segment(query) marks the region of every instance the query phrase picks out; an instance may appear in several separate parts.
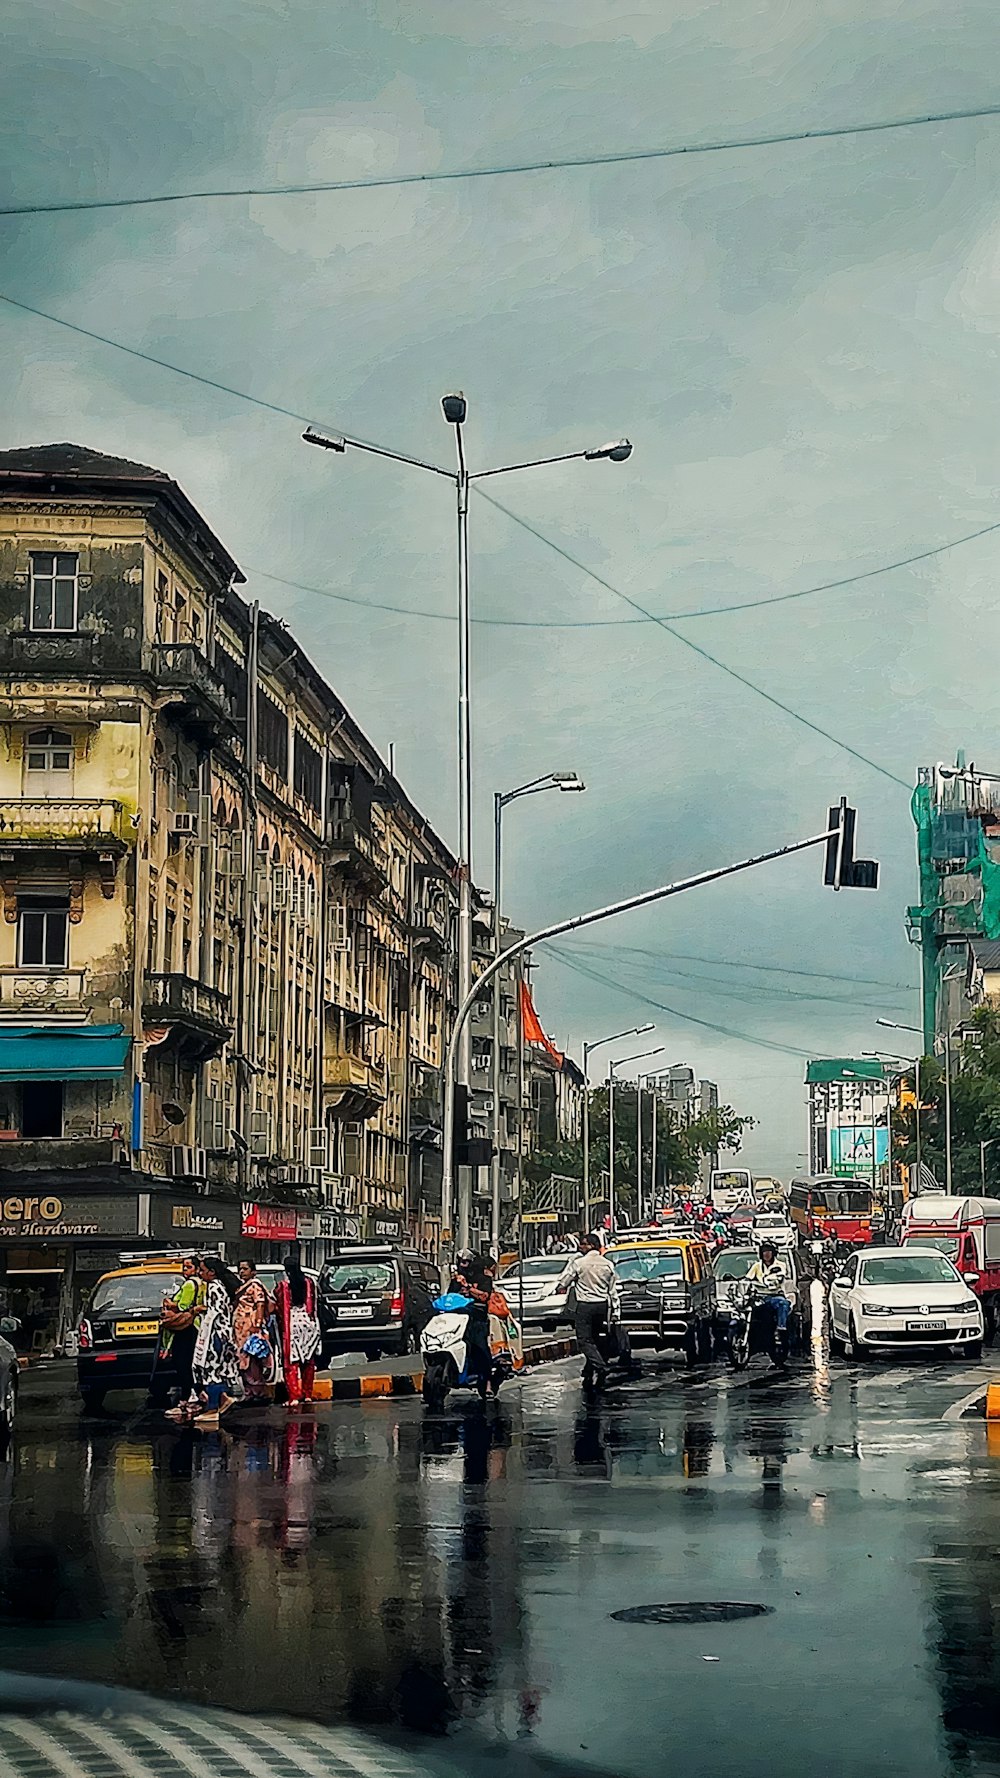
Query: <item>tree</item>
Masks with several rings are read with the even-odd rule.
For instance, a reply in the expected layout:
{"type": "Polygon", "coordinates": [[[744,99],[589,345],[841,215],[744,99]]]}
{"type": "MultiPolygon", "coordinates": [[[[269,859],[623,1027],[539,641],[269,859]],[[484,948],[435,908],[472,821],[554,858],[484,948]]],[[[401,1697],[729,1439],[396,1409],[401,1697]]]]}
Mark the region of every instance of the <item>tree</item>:
{"type": "MultiPolygon", "coordinates": [[[[951,1100],[953,1190],[959,1196],[982,1190],[980,1143],[991,1143],[985,1154],[986,1191],[991,1195],[1000,1195],[1000,1076],[1000,1007],[992,1004],[978,1010],[969,1022],[973,1033],[963,1044],[953,1046],[951,1100]]],[[[920,1116],[921,1158],[943,1186],[946,1180],[945,1070],[940,1058],[926,1057],[920,1063],[920,1116]]],[[[916,1160],[916,1122],[915,1071],[911,1071],[903,1080],[903,1105],[893,1113],[893,1161],[912,1166],[916,1160]]]]}
{"type": "MultiPolygon", "coordinates": [[[[654,1109],[656,1118],[656,1162],[655,1201],[662,1202],[672,1190],[691,1186],[698,1177],[700,1157],[723,1150],[738,1151],[744,1131],[753,1127],[753,1118],[738,1115],[731,1106],[721,1106],[695,1119],[681,1131],[672,1126],[671,1109],[661,1100],[645,1092],[642,1097],[642,1131],[644,1208],[649,1204],[654,1109]]],[[[616,1206],[620,1214],[634,1217],[637,1211],[637,1089],[631,1084],[616,1085],[614,1097],[616,1206]]],[[[591,1204],[606,1203],[609,1165],[609,1116],[608,1089],[600,1086],[589,1094],[591,1204]]],[[[533,1202],[531,1188],[547,1183],[554,1175],[583,1180],[582,1144],[562,1142],[535,1150],[524,1165],[526,1208],[533,1202]]]]}

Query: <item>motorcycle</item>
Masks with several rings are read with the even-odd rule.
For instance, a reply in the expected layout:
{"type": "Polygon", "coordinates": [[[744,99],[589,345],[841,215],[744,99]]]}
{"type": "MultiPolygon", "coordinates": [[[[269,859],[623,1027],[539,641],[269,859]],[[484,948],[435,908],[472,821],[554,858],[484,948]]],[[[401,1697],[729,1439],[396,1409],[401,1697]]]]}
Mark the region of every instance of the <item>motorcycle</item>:
{"type": "Polygon", "coordinates": [[[484,1402],[490,1386],[495,1394],[502,1383],[515,1373],[516,1363],[514,1351],[503,1349],[491,1353],[489,1373],[484,1374],[480,1365],[470,1364],[468,1333],[472,1299],[453,1291],[434,1300],[435,1313],[420,1335],[420,1347],[424,1362],[422,1396],[426,1409],[439,1413],[444,1407],[448,1393],[455,1388],[466,1387],[474,1390],[484,1402]]]}
{"type": "Polygon", "coordinates": [[[736,1370],[746,1369],[751,1357],[759,1353],[767,1354],[774,1368],[784,1370],[788,1360],[788,1329],[779,1333],[773,1308],[757,1296],[752,1287],[745,1287],[732,1295],[727,1333],[727,1355],[731,1367],[736,1370]]]}

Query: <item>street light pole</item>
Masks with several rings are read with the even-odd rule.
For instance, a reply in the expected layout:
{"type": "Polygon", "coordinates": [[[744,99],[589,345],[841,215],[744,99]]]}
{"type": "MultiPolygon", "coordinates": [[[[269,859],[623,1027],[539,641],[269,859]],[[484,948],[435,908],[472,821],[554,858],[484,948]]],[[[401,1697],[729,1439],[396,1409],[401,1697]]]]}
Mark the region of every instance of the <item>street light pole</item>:
{"type": "MultiPolygon", "coordinates": [[[[615,1137],[614,1122],[614,1102],[615,1070],[636,1061],[640,1061],[664,1053],[664,1045],[635,1055],[614,1059],[609,1066],[609,1216],[610,1232],[614,1234],[616,1219],[615,1137]]],[[[641,1090],[637,1082],[637,1119],[640,1110],[638,1095],[641,1090]]]]}
{"type": "Polygon", "coordinates": [[[654,1029],[652,1021],[582,1044],[582,1070],[584,1078],[584,1092],[582,1126],[584,1228],[590,1230],[590,1166],[589,1089],[589,1058],[593,1051],[629,1036],[646,1034],[654,1029]]]}
{"type": "MultiPolygon", "coordinates": [[[[550,790],[583,792],[586,787],[575,771],[548,773],[510,791],[494,793],[493,958],[500,959],[502,952],[502,830],[504,809],[514,800],[550,790]]],[[[495,1254],[499,1252],[501,1209],[500,1104],[501,1092],[500,1045],[500,989],[498,980],[493,983],[492,1015],[491,1091],[493,1104],[491,1120],[492,1151],[491,1162],[491,1246],[495,1254]]],[[[523,1139],[519,1124],[517,1141],[523,1139]]]]}
{"type": "MultiPolygon", "coordinates": [[[[631,454],[632,444],[624,438],[591,449],[577,450],[475,472],[469,470],[465,456],[463,428],[469,407],[463,393],[445,394],[441,404],[445,421],[455,427],[457,466],[455,471],[345,435],[326,436],[309,427],[302,435],[306,443],[340,454],[352,449],[417,468],[450,480],[456,488],[458,560],[458,875],[459,890],[458,1001],[461,1008],[470,998],[472,990],[472,812],[471,735],[471,624],[468,534],[469,493],[472,483],[489,477],[575,460],[625,462],[631,454]]],[[[454,1167],[451,1163],[442,1169],[442,1228],[452,1230],[452,1245],[468,1246],[472,1192],[467,1169],[460,1183],[457,1230],[453,1230],[454,1204],[454,1167]]],[[[466,1018],[458,1028],[457,1064],[459,1081],[468,1089],[470,1079],[471,1037],[466,1018]]],[[[450,1155],[453,1138],[453,1105],[452,1114],[444,1123],[444,1154],[450,1155]]]]}
{"type": "MultiPolygon", "coordinates": [[[[778,860],[843,837],[842,823],[835,821],[823,832],[735,863],[703,872],[553,923],[516,941],[500,959],[493,959],[477,982],[475,992],[479,993],[498,973],[502,963],[545,941],[708,884],[744,872],[761,864],[778,860]]],[[[454,1120],[456,1075],[455,1065],[463,1027],[472,1010],[475,995],[471,991],[457,1011],[443,1061],[445,1138],[442,1157],[442,1202],[451,1203],[453,1190],[454,1160],[450,1135],[454,1120]]]]}

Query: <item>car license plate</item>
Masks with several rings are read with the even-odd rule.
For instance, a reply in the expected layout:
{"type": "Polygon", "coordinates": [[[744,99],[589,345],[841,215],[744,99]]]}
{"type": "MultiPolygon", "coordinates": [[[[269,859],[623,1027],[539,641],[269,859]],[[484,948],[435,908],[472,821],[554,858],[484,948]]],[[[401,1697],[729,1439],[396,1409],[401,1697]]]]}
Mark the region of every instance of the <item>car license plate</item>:
{"type": "Polygon", "coordinates": [[[370,1318],[374,1312],[371,1305],[349,1305],[338,1308],[338,1319],[344,1319],[349,1318],[353,1319],[370,1318]]]}
{"type": "Polygon", "coordinates": [[[158,1334],[160,1326],[158,1319],[152,1321],[116,1322],[114,1329],[115,1339],[132,1335],[137,1336],[148,1336],[158,1334]]]}
{"type": "Polygon", "coordinates": [[[943,1320],[925,1320],[923,1321],[907,1321],[907,1331],[916,1332],[926,1331],[931,1332],[944,1331],[947,1323],[943,1320]]]}

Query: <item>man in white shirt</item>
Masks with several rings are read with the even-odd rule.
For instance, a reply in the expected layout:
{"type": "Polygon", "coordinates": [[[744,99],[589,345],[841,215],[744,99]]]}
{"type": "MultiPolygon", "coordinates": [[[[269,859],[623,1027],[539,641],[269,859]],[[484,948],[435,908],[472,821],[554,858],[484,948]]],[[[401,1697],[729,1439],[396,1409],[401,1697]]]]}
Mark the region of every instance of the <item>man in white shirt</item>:
{"type": "Polygon", "coordinates": [[[792,1284],[787,1264],[773,1243],[766,1241],[761,1244],[758,1258],[747,1274],[747,1282],[752,1285],[758,1298],[773,1311],[778,1332],[784,1335],[792,1306],[792,1284]]]}
{"type": "Polygon", "coordinates": [[[602,1254],[599,1241],[594,1235],[587,1233],[580,1237],[580,1250],[569,1262],[559,1278],[555,1287],[557,1292],[574,1288],[576,1301],[575,1328],[578,1344],[585,1360],[583,1375],[584,1388],[604,1386],[608,1366],[596,1338],[607,1324],[612,1289],[616,1280],[615,1270],[611,1262],[602,1254]]]}

